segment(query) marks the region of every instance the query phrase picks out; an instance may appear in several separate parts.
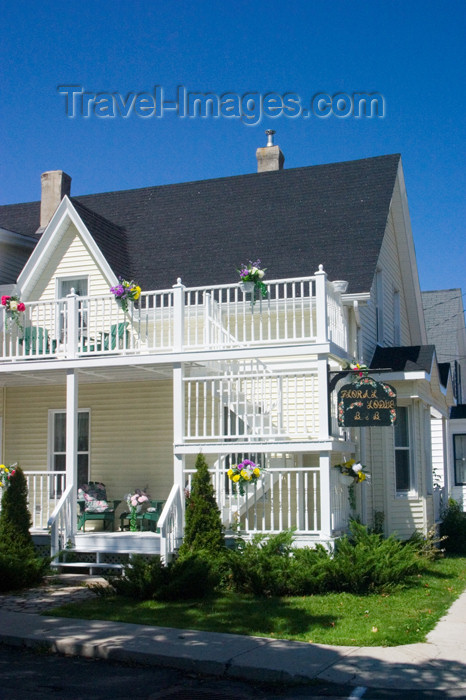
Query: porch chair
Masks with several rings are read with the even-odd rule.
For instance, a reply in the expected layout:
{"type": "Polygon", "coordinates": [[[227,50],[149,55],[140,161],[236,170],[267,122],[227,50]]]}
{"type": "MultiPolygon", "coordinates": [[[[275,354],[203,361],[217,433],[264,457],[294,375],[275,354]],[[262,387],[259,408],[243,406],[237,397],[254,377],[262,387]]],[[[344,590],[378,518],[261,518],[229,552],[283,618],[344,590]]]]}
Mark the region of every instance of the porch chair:
{"type": "Polygon", "coordinates": [[[99,352],[124,348],[128,347],[129,339],[128,322],[120,322],[122,323],[110,325],[110,333],[104,332],[95,339],[90,339],[88,346],[85,340],[82,348],[83,352],[99,352]]]}
{"type": "Polygon", "coordinates": [[[48,329],[46,328],[34,326],[29,326],[24,329],[23,337],[19,339],[20,344],[24,345],[25,354],[26,356],[40,354],[38,355],[49,354],[49,344],[48,329]]]}
{"type": "Polygon", "coordinates": [[[78,530],[82,529],[85,533],[85,523],[89,520],[98,520],[102,521],[104,530],[109,529],[114,530],[114,521],[116,509],[122,500],[114,500],[110,503],[107,499],[105,484],[97,482],[90,482],[87,484],[83,484],[78,490],[78,503],[79,507],[78,520],[78,530]]]}
{"type": "MultiPolygon", "coordinates": [[[[165,504],[165,500],[150,500],[148,508],[136,514],[136,518],[139,530],[141,531],[145,529],[151,530],[153,532],[157,532],[157,524],[165,504]]],[[[129,527],[130,516],[130,512],[123,512],[120,516],[120,530],[124,531],[125,527],[129,527]]]]}

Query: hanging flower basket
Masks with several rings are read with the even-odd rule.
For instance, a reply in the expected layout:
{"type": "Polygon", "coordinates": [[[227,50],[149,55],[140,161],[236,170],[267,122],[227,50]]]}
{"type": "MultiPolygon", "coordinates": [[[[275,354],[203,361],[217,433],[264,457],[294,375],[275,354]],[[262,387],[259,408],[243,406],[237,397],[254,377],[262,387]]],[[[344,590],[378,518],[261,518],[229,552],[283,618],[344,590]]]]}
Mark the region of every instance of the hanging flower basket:
{"type": "Polygon", "coordinates": [[[245,282],[241,282],[240,285],[244,293],[250,293],[254,292],[255,288],[255,283],[252,281],[247,281],[245,282]]]}

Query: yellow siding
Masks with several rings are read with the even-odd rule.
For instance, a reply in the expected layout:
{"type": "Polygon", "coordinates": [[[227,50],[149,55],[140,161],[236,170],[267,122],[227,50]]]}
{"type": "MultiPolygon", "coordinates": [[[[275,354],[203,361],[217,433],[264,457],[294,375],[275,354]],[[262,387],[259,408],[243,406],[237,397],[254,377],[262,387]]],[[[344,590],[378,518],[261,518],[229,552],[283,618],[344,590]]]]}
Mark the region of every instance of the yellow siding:
{"type": "MultiPolygon", "coordinates": [[[[153,498],[166,498],[173,483],[173,456],[172,385],[170,381],[107,384],[84,384],[79,387],[79,407],[89,409],[91,414],[90,427],[91,449],[90,462],[91,480],[101,480],[106,484],[110,498],[120,498],[131,489],[147,487],[153,498]]],[[[10,462],[18,461],[24,470],[47,470],[48,417],[50,409],[65,409],[65,386],[53,387],[7,388],[6,434],[5,459],[10,462]],[[20,430],[21,440],[16,439],[20,430]]]]}
{"type": "Polygon", "coordinates": [[[88,277],[88,292],[89,296],[109,293],[109,285],[89,250],[85,245],[75,226],[71,222],[66,232],[60,240],[41,276],[40,280],[31,296],[30,300],[50,301],[56,299],[56,277],[88,277]]]}

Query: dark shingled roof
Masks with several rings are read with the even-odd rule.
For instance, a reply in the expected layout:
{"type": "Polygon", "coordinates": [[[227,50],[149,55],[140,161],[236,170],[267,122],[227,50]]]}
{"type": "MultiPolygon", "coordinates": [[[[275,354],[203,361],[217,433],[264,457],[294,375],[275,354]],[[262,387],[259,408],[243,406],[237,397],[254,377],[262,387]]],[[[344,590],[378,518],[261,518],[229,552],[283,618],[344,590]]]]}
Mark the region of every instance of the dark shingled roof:
{"type": "MultiPolygon", "coordinates": [[[[390,155],[354,161],[123,191],[73,197],[73,202],[86,208],[83,218],[115,273],[129,275],[145,289],[169,288],[179,275],[187,286],[228,283],[236,280],[235,268],[250,258],[260,257],[269,279],[312,275],[322,263],[330,279],[345,279],[349,281],[348,293],[368,292],[371,286],[384,234],[400,156],[390,155]],[[101,217],[91,220],[91,212],[101,217]]],[[[39,204],[0,206],[0,225],[26,233],[36,231],[39,223],[39,204]]]]}
{"type": "Polygon", "coordinates": [[[435,355],[435,345],[426,345],[424,346],[377,347],[370,365],[370,369],[390,369],[395,372],[404,371],[423,371],[430,373],[432,366],[432,362],[435,355]]]}

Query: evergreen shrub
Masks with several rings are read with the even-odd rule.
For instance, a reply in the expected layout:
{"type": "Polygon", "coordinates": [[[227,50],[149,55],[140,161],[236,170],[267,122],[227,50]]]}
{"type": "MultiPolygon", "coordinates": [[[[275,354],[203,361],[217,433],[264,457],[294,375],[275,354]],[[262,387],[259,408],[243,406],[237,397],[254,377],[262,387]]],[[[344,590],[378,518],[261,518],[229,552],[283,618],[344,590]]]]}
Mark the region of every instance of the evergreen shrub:
{"type": "Polygon", "coordinates": [[[203,455],[199,454],[196,461],[196,472],[193,477],[191,491],[186,500],[185,525],[184,539],[178,554],[181,558],[199,551],[220,552],[225,549],[225,538],[219,510],[217,504],[206,461],[203,455]]]}
{"type": "Polygon", "coordinates": [[[460,503],[450,498],[448,502],[448,506],[443,514],[443,518],[440,527],[440,535],[446,537],[444,544],[445,549],[448,553],[457,554],[466,554],[466,513],[462,511],[460,503]]]}
{"type": "Polygon", "coordinates": [[[41,583],[50,563],[50,557],[37,557],[30,531],[32,521],[27,505],[27,486],[24,474],[20,467],[17,467],[14,474],[10,478],[2,497],[2,508],[0,514],[0,590],[5,591],[23,588],[41,583]]]}

